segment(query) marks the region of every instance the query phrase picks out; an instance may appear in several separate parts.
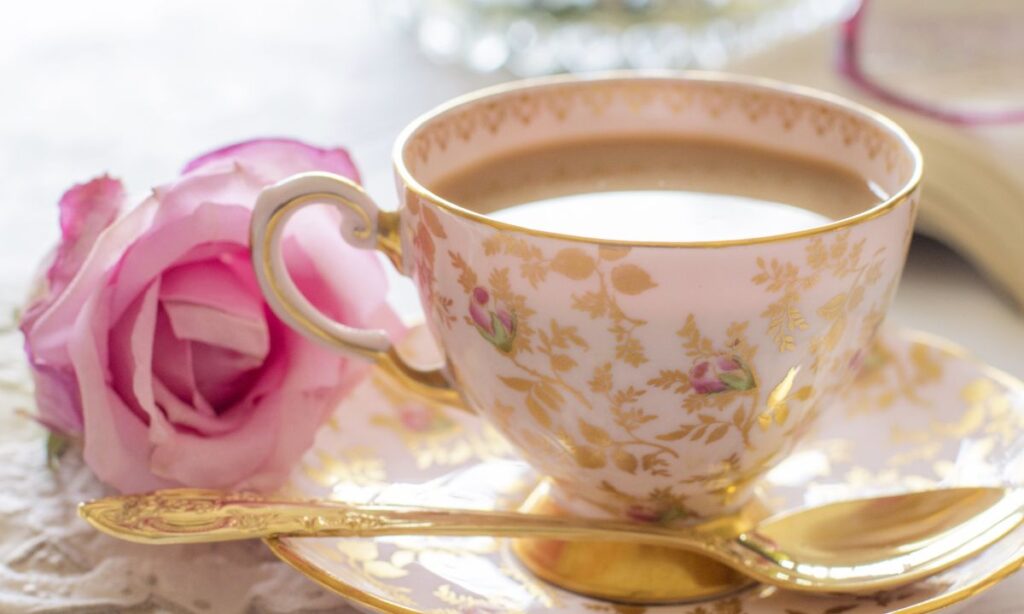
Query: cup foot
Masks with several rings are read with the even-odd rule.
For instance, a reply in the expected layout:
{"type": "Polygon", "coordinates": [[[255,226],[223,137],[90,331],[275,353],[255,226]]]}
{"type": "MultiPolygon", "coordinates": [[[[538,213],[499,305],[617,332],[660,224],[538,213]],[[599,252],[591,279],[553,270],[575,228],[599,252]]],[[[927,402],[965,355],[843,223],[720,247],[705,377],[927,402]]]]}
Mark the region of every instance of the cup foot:
{"type": "MultiPolygon", "coordinates": [[[[693,602],[721,598],[753,585],[748,577],[704,556],[682,550],[629,543],[597,542],[571,542],[532,538],[513,540],[512,550],[524,566],[536,576],[563,589],[591,597],[628,604],[663,604],[693,602]]],[[[729,518],[717,518],[708,523],[708,531],[740,532],[768,514],[759,503],[753,503],[729,518]]],[[[568,515],[550,496],[548,484],[542,483],[521,506],[520,511],[537,514],[568,515]]]]}

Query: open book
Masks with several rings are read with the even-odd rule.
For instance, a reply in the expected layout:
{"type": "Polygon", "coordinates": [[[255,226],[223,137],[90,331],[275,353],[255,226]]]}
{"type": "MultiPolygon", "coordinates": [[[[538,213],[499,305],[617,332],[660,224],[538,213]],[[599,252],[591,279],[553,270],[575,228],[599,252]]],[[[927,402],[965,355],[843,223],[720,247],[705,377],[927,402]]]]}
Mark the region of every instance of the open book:
{"type": "Polygon", "coordinates": [[[919,215],[918,230],[947,244],[969,260],[1024,310],[1024,123],[969,127],[956,126],[917,115],[885,104],[848,82],[836,69],[836,31],[829,29],[778,46],[756,56],[743,59],[728,67],[730,71],[767,77],[810,86],[857,100],[890,116],[908,131],[922,149],[925,163],[922,207],[919,215]]]}

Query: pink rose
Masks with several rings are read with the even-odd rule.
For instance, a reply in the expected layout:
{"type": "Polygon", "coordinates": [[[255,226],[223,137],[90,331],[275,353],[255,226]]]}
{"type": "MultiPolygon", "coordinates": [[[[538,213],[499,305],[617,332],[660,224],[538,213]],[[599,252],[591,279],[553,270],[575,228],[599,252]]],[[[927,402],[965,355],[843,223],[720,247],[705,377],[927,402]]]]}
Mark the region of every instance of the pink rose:
{"type": "MultiPolygon", "coordinates": [[[[265,490],[280,486],[336,403],[367,372],[368,364],[344,358],[305,339],[278,320],[263,301],[249,258],[249,221],[255,198],[262,187],[300,171],[327,171],[358,179],[357,172],[344,149],[318,149],[291,140],[260,140],[227,147],[193,160],[176,181],[154,189],[146,200],[118,219],[126,197],[120,183],[105,176],[70,189],[60,202],[62,236],[39,291],[24,312],[21,325],[36,385],[39,420],[52,429],[84,440],[84,459],[101,479],[122,491],[139,491],[178,485],[265,490]]],[[[402,329],[385,301],[386,281],[375,254],[350,247],[339,238],[335,213],[315,208],[294,218],[283,246],[289,269],[303,293],[326,314],[353,326],[384,328],[397,335],[402,329]]]]}
{"type": "Polygon", "coordinates": [[[712,394],[730,390],[749,390],[756,386],[752,373],[739,357],[721,355],[713,358],[699,361],[692,366],[689,373],[689,379],[694,391],[700,394],[712,394]]]}

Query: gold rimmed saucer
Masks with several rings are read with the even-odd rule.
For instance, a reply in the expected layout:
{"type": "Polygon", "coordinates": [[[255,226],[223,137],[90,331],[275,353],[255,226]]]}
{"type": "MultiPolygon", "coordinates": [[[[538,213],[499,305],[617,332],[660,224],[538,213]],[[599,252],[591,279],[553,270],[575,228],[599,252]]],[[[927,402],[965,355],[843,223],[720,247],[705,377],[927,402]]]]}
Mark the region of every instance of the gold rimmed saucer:
{"type": "MultiPolygon", "coordinates": [[[[774,511],[852,497],[939,486],[1005,483],[1024,474],[1024,383],[970,358],[950,343],[923,334],[891,331],[883,336],[843,406],[826,413],[816,434],[763,481],[759,495],[774,511]]],[[[267,542],[276,554],[313,579],[370,610],[389,612],[581,612],[648,612],[660,614],[739,614],[851,612],[861,614],[930,612],[964,600],[1005,577],[1024,563],[1024,529],[1018,529],[980,556],[923,582],[870,596],[805,596],[760,587],[697,605],[619,606],[555,588],[527,572],[506,542],[490,538],[284,539],[267,542]]],[[[539,480],[496,433],[473,417],[444,410],[397,391],[383,379],[368,382],[340,407],[288,484],[288,494],[305,497],[334,497],[363,502],[409,503],[470,508],[516,509],[539,480]]]]}

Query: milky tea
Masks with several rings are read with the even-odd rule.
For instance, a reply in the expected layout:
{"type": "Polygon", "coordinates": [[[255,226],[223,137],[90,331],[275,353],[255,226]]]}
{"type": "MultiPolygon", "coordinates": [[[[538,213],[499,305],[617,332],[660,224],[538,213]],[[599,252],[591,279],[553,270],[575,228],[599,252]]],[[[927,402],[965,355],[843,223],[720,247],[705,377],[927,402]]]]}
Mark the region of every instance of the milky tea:
{"type": "Polygon", "coordinates": [[[828,163],[720,140],[695,140],[633,137],[556,143],[543,147],[509,152],[446,175],[429,187],[443,198],[502,221],[539,230],[602,239],[669,242],[730,240],[786,233],[814,227],[864,211],[888,197],[881,189],[848,171],[828,163]]]}

